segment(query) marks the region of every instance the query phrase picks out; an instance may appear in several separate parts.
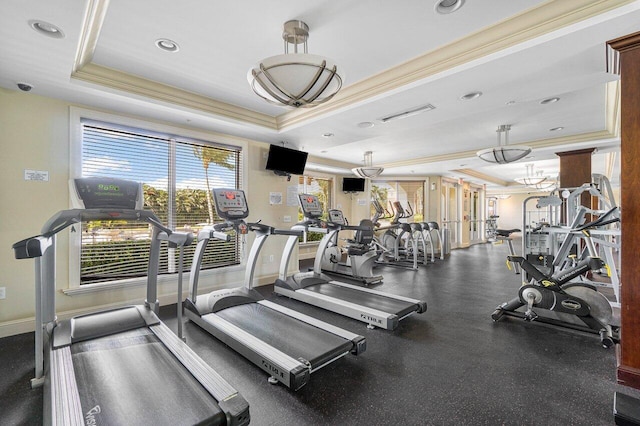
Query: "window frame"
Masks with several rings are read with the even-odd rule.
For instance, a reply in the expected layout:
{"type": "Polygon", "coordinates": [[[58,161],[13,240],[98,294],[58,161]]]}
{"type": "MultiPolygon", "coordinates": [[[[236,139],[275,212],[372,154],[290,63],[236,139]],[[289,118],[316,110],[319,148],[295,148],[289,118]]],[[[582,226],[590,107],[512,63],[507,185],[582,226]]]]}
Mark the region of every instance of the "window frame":
{"type": "MultiPolygon", "coordinates": [[[[336,200],[336,183],[337,179],[336,175],[319,172],[306,172],[302,175],[297,176],[304,178],[309,177],[315,179],[331,180],[330,189],[331,191],[327,206],[330,209],[334,208],[336,200]]],[[[318,245],[320,241],[307,241],[307,232],[305,229],[303,236],[303,240],[299,242],[299,247],[308,247],[318,245]]],[[[299,205],[298,206],[297,214],[301,213],[301,209],[299,205]]]]}
{"type": "MultiPolygon", "coordinates": [[[[213,132],[205,132],[135,117],[128,117],[112,113],[98,111],[71,106],[69,116],[70,121],[69,168],[69,180],[82,176],[82,119],[100,121],[118,126],[141,129],[161,133],[176,134],[186,138],[191,138],[218,145],[225,144],[241,147],[240,155],[243,166],[240,178],[241,186],[249,198],[247,160],[248,142],[245,140],[213,132]]],[[[146,277],[131,278],[91,284],[80,284],[80,265],[81,237],[80,232],[69,232],[69,273],[68,288],[62,290],[66,295],[72,295],[119,288],[130,288],[146,285],[146,277]]],[[[236,271],[244,270],[246,263],[246,256],[240,254],[241,263],[237,265],[204,270],[199,273],[201,279],[236,271]]],[[[158,276],[158,284],[177,282],[177,274],[163,274],[158,276]]],[[[189,271],[185,270],[185,280],[189,280],[189,271]]],[[[72,208],[70,198],[68,208],[72,208]]]]}

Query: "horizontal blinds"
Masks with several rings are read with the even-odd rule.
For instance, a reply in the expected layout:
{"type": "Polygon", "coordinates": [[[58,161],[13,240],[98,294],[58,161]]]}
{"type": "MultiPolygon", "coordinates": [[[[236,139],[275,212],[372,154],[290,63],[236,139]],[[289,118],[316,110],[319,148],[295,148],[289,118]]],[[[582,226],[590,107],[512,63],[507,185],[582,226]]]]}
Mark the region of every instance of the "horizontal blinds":
{"type": "MultiPolygon", "coordinates": [[[[197,232],[208,223],[221,221],[215,213],[209,189],[220,186],[239,188],[242,174],[240,148],[214,145],[196,140],[190,140],[172,135],[163,135],[136,129],[125,129],[103,123],[85,121],[83,125],[82,164],[82,177],[115,177],[143,182],[145,207],[153,211],[164,224],[177,231],[197,232]]],[[[81,284],[101,282],[137,277],[146,276],[150,243],[151,231],[146,222],[114,221],[93,221],[82,224],[81,273],[81,284]]],[[[235,237],[231,242],[213,241],[208,245],[203,261],[203,269],[217,268],[240,263],[239,244],[235,237]]],[[[175,273],[178,254],[163,243],[160,259],[160,273],[175,273]]],[[[194,245],[185,248],[185,271],[190,267],[195,249],[194,245]]]]}

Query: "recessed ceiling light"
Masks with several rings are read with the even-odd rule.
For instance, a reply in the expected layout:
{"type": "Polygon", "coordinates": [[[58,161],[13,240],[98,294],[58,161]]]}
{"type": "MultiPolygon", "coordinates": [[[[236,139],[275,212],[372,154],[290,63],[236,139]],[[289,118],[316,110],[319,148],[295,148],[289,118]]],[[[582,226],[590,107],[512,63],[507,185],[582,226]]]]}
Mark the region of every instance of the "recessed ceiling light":
{"type": "Polygon", "coordinates": [[[511,101],[506,102],[506,106],[507,104],[508,106],[516,104],[516,101],[515,100],[511,100],[511,101]]]}
{"type": "Polygon", "coordinates": [[[548,130],[550,131],[559,131],[564,129],[564,127],[560,126],[559,127],[555,127],[548,130]]]}
{"type": "Polygon", "coordinates": [[[325,150],[323,150],[319,152],[323,153],[327,153],[329,151],[325,150]]]}
{"type": "Polygon", "coordinates": [[[543,104],[548,104],[557,102],[561,99],[558,97],[551,97],[553,98],[548,98],[541,101],[540,103],[543,104]]]}
{"type": "Polygon", "coordinates": [[[373,122],[365,121],[366,122],[361,122],[356,125],[360,128],[369,128],[374,127],[374,123],[373,122]]]}
{"type": "Polygon", "coordinates": [[[456,11],[464,4],[464,0],[437,0],[435,7],[435,11],[440,14],[447,14],[452,13],[456,11]]]}
{"type": "Polygon", "coordinates": [[[62,30],[58,27],[54,25],[44,21],[38,20],[29,20],[28,23],[34,30],[41,34],[54,38],[64,38],[64,34],[62,30]]]}
{"type": "Polygon", "coordinates": [[[333,134],[335,133],[328,132],[326,134],[325,132],[322,136],[326,138],[330,138],[336,135],[333,134]]]}
{"type": "Polygon", "coordinates": [[[482,96],[482,92],[476,91],[478,92],[473,92],[465,94],[460,97],[461,100],[470,100],[475,99],[481,96],[482,96]]]}
{"type": "Polygon", "coordinates": [[[166,39],[162,38],[164,39],[159,39],[155,41],[156,46],[162,50],[170,52],[176,52],[179,50],[179,46],[175,41],[168,39],[166,39]]]}

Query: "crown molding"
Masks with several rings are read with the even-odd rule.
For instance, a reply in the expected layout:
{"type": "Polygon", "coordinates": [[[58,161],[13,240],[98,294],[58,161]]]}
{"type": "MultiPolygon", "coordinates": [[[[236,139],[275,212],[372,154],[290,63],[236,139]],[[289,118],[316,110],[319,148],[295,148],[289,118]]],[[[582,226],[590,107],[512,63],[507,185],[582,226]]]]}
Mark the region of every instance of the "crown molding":
{"type": "MultiPolygon", "coordinates": [[[[602,141],[600,140],[616,138],[616,135],[607,130],[598,131],[563,137],[536,140],[534,141],[520,142],[517,144],[527,145],[533,149],[540,148],[549,148],[559,146],[567,147],[567,145],[584,143],[602,141]]],[[[379,164],[380,167],[388,168],[408,166],[422,164],[464,159],[468,158],[475,157],[477,150],[471,150],[426,157],[414,158],[406,160],[379,164]]]]}
{"type": "Polygon", "coordinates": [[[214,115],[220,118],[268,128],[277,130],[275,119],[271,116],[215,100],[211,98],[116,70],[93,63],[89,63],[72,74],[72,78],[76,80],[95,84],[142,97],[214,115]]]}
{"type": "Polygon", "coordinates": [[[496,177],[479,172],[473,169],[468,169],[459,169],[451,170],[451,172],[464,174],[469,176],[499,185],[504,187],[516,185],[516,183],[511,181],[507,181],[496,177]]]}
{"type": "Polygon", "coordinates": [[[226,119],[276,130],[282,130],[335,111],[417,82],[541,36],[633,2],[635,0],[575,0],[549,1],[509,18],[371,77],[343,88],[331,101],[311,109],[299,109],[275,117],[233,105],[167,85],[91,63],[110,0],[88,0],[87,7],[71,78],[157,100],[185,108],[197,110],[226,119]]]}
{"type": "Polygon", "coordinates": [[[551,0],[490,26],[479,30],[463,38],[438,48],[423,55],[344,88],[328,102],[308,110],[296,110],[277,116],[278,128],[283,129],[385,93],[436,75],[514,46],[607,12],[633,2],[635,0],[571,0],[555,1],[551,0]]]}

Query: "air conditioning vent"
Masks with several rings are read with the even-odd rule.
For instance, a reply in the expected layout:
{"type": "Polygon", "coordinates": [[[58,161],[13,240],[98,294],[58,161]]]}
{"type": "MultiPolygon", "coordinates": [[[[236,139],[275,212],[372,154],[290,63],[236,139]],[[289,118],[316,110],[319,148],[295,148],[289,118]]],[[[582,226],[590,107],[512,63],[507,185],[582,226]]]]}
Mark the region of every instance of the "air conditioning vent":
{"type": "Polygon", "coordinates": [[[384,123],[391,121],[405,118],[419,114],[428,111],[435,109],[435,106],[431,104],[427,104],[422,106],[414,108],[410,110],[394,114],[381,118],[380,121],[384,123]]]}

